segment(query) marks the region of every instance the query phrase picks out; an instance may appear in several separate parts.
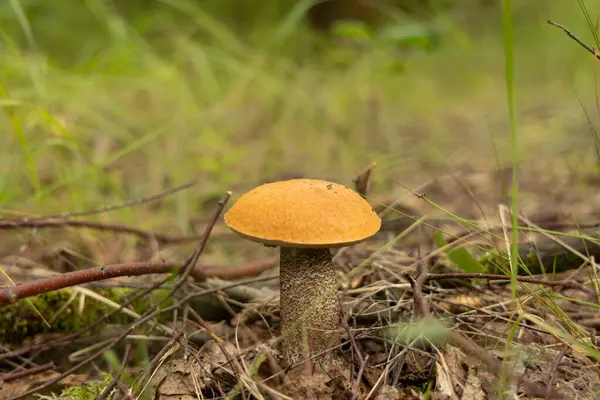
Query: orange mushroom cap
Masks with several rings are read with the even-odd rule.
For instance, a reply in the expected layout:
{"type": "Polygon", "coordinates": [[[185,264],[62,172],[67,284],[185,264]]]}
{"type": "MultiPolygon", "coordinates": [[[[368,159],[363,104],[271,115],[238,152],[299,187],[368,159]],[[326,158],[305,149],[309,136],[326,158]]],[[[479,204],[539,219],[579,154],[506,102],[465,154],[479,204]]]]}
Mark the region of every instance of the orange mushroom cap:
{"type": "Polygon", "coordinates": [[[291,179],[262,185],[244,194],[230,209],[225,215],[225,223],[234,231],[251,240],[274,246],[314,248],[330,248],[347,246],[361,241],[375,234],[381,228],[381,221],[370,205],[356,192],[343,185],[322,180],[304,179],[291,179]]]}

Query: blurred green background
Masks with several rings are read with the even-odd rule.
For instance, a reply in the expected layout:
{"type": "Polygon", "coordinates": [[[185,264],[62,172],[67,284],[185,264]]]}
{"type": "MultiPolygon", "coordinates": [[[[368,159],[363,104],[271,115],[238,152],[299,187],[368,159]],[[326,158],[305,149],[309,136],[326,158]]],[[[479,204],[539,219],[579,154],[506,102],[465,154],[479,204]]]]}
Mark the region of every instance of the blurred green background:
{"type": "MultiPolygon", "coordinates": [[[[264,181],[300,175],[334,180],[350,185],[352,178],[374,160],[378,165],[374,192],[384,194],[398,188],[393,179],[411,186],[456,169],[491,170],[498,168],[495,149],[502,166],[510,161],[500,0],[427,1],[405,0],[359,2],[347,0],[323,2],[295,0],[5,0],[0,3],[0,207],[5,216],[18,213],[41,214],[84,210],[152,194],[196,178],[200,184],[167,200],[161,211],[153,210],[143,219],[135,208],[118,211],[114,219],[152,229],[168,221],[186,231],[189,219],[202,214],[209,201],[232,189],[235,196],[264,181]]],[[[594,124],[597,119],[594,58],[545,20],[550,19],[565,25],[590,45],[594,40],[578,2],[561,0],[514,1],[516,100],[520,160],[572,158],[577,165],[596,165],[587,113],[594,124]]],[[[593,20],[600,14],[600,1],[586,1],[587,10],[593,20]]]]}

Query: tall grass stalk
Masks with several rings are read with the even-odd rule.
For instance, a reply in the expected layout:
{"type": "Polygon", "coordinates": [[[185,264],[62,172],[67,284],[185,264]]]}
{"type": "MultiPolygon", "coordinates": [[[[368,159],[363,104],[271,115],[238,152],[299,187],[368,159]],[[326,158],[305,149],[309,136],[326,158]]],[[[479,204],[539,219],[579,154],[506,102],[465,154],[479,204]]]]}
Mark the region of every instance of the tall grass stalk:
{"type": "Polygon", "coordinates": [[[583,0],[578,0],[578,5],[579,5],[588,26],[593,36],[596,49],[600,49],[600,38],[592,20],[591,17],[583,0]]]}
{"type": "Polygon", "coordinates": [[[510,130],[510,147],[512,167],[512,188],[511,193],[512,199],[511,218],[512,231],[510,253],[511,279],[511,285],[513,298],[517,296],[517,279],[519,265],[517,260],[518,256],[518,198],[519,192],[517,166],[518,159],[517,148],[517,139],[514,94],[514,45],[512,19],[512,0],[503,0],[503,7],[502,11],[503,17],[503,30],[505,57],[506,83],[510,130]]]}

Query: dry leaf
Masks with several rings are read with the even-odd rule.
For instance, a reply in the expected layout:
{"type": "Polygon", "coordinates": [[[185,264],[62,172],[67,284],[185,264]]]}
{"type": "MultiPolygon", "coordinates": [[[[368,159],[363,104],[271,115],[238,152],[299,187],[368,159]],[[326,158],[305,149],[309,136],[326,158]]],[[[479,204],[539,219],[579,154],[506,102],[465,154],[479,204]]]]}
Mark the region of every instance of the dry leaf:
{"type": "MultiPolygon", "coordinates": [[[[195,358],[191,358],[184,363],[181,351],[177,351],[171,358],[160,367],[153,377],[151,390],[157,400],[182,399],[196,399],[196,392],[204,390],[211,390],[216,382],[229,382],[234,385],[234,379],[223,365],[227,365],[227,358],[213,340],[204,347],[206,351],[198,355],[201,365],[196,362],[195,358]]],[[[238,354],[238,350],[233,344],[226,342],[221,344],[233,358],[238,354]]]]}
{"type": "Polygon", "coordinates": [[[454,346],[448,345],[444,348],[443,358],[438,362],[436,362],[436,384],[432,399],[437,400],[449,400],[447,399],[457,400],[463,389],[466,376],[466,357],[464,353],[454,346]]]}
{"type": "Polygon", "coordinates": [[[449,373],[445,367],[437,361],[436,364],[436,383],[434,391],[432,394],[432,400],[457,400],[458,398],[455,392],[454,392],[452,380],[449,373]]]}
{"type": "Polygon", "coordinates": [[[464,388],[461,400],[476,400],[485,399],[486,395],[482,387],[482,383],[480,378],[478,369],[470,366],[468,373],[467,379],[464,388]]]}
{"type": "MultiPolygon", "coordinates": [[[[59,373],[52,371],[48,371],[29,376],[12,382],[4,383],[0,389],[0,400],[3,400],[25,392],[50,380],[60,375],[59,373]]],[[[80,374],[73,374],[66,377],[55,385],[53,389],[55,393],[59,394],[61,390],[67,387],[81,385],[92,380],[88,375],[80,374]]]]}
{"type": "Polygon", "coordinates": [[[324,372],[321,368],[316,368],[312,374],[307,374],[305,369],[301,368],[295,368],[288,373],[286,381],[283,388],[283,393],[295,399],[324,400],[343,400],[352,397],[350,378],[349,371],[340,369],[333,366],[324,372]]]}
{"type": "Polygon", "coordinates": [[[374,400],[394,400],[402,398],[405,398],[400,395],[400,392],[398,388],[390,386],[384,386],[374,398],[374,400]]]}

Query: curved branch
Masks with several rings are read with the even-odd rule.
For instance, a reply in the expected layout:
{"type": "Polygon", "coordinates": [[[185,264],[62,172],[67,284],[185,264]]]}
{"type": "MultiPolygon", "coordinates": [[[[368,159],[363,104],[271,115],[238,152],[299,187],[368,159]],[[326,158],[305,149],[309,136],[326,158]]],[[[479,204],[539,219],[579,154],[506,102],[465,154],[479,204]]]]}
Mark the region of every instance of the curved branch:
{"type": "MultiPolygon", "coordinates": [[[[21,299],[37,295],[59,289],[96,281],[125,276],[134,276],[169,273],[179,269],[182,265],[172,262],[139,262],[133,263],[108,265],[71,272],[21,283],[15,286],[0,288],[0,306],[13,303],[21,299]]],[[[197,279],[203,279],[207,277],[215,277],[227,279],[232,279],[256,275],[275,266],[279,261],[277,257],[270,258],[249,263],[240,267],[231,267],[209,266],[194,268],[190,274],[197,279]]]]}
{"type": "MultiPolygon", "coordinates": [[[[36,228],[36,229],[73,227],[80,228],[87,228],[102,231],[111,231],[117,233],[131,234],[145,240],[155,240],[160,244],[170,244],[190,242],[202,239],[204,235],[190,236],[171,236],[159,233],[152,232],[124,225],[114,224],[107,224],[99,222],[67,219],[46,219],[23,218],[19,219],[14,219],[0,220],[0,230],[36,228]]],[[[228,232],[211,234],[211,238],[227,236],[233,236],[233,233],[228,232]]]]}
{"type": "MultiPolygon", "coordinates": [[[[482,273],[441,273],[437,274],[428,274],[424,281],[450,279],[484,279],[498,281],[510,281],[510,277],[505,275],[482,273]]],[[[579,290],[588,294],[595,296],[598,294],[593,290],[581,284],[564,280],[562,281],[558,281],[539,279],[531,277],[517,276],[516,280],[520,282],[543,285],[553,287],[560,287],[579,290]]]]}

